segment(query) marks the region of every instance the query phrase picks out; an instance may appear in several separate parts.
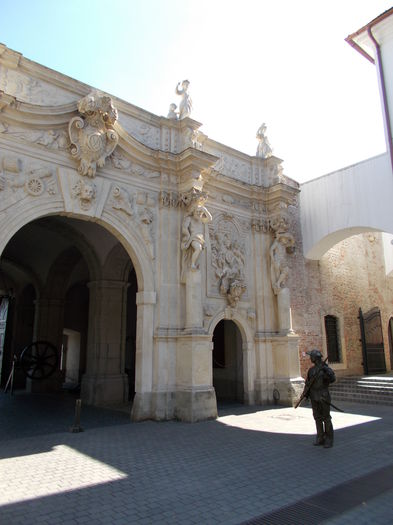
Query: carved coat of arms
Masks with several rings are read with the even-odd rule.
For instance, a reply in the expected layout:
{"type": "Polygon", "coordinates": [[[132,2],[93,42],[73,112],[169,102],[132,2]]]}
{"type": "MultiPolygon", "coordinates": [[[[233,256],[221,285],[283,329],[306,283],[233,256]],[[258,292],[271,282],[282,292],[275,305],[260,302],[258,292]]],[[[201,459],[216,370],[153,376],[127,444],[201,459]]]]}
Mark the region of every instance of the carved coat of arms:
{"type": "Polygon", "coordinates": [[[114,150],[118,142],[119,138],[117,132],[112,128],[119,117],[116,109],[113,105],[111,98],[107,96],[93,93],[78,101],[78,111],[82,115],[72,118],[69,124],[69,134],[71,142],[71,154],[79,160],[79,165],[78,170],[81,175],[86,175],[90,177],[95,177],[97,167],[103,167],[106,159],[114,150]]]}

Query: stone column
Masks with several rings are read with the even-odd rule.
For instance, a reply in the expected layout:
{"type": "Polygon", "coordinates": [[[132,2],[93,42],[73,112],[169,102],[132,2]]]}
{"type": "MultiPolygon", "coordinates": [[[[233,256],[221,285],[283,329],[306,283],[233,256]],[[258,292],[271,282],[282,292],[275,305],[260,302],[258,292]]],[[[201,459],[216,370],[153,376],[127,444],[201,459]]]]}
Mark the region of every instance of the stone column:
{"type": "Polygon", "coordinates": [[[244,400],[244,404],[251,405],[255,404],[255,379],[256,373],[255,353],[255,349],[254,344],[250,343],[244,342],[242,347],[243,367],[244,400]]]}
{"type": "Polygon", "coordinates": [[[185,329],[190,332],[201,331],[203,326],[202,288],[202,284],[201,271],[198,269],[190,269],[187,270],[186,279],[186,320],[185,329]]]}
{"type": "Polygon", "coordinates": [[[277,296],[278,318],[279,328],[280,332],[289,333],[293,333],[291,322],[290,294],[289,288],[283,288],[278,291],[277,296]]]}
{"type": "MultiPolygon", "coordinates": [[[[33,341],[46,341],[52,343],[56,348],[58,352],[58,358],[60,364],[60,358],[64,320],[64,299],[59,299],[43,298],[35,302],[35,309],[34,332],[33,341]]],[[[37,381],[28,378],[26,384],[26,390],[34,392],[57,391],[62,389],[63,378],[59,367],[51,376],[46,379],[37,381]]]]}
{"type": "Polygon", "coordinates": [[[82,379],[81,397],[86,403],[100,405],[111,405],[128,403],[128,379],[124,371],[125,333],[125,311],[127,304],[127,293],[128,283],[119,281],[102,281],[89,282],[90,297],[89,304],[89,320],[87,354],[87,370],[82,379]]]}
{"type": "Polygon", "coordinates": [[[153,365],[153,341],[154,319],[154,310],[156,302],[156,292],[141,292],[136,293],[137,315],[136,352],[135,375],[135,395],[132,408],[131,416],[133,420],[142,420],[152,418],[153,365]]]}

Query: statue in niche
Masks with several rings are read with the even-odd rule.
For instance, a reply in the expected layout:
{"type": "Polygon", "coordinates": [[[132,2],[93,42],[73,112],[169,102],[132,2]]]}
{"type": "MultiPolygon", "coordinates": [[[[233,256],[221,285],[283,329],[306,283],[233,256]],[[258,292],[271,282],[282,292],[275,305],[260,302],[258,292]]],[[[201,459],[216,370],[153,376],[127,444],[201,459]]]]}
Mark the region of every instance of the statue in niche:
{"type": "Polygon", "coordinates": [[[267,128],[265,123],[263,123],[259,128],[257,132],[256,137],[258,139],[259,143],[257,149],[256,156],[264,159],[268,158],[272,156],[272,149],[266,135],[266,130],[267,128]]]}
{"type": "Polygon", "coordinates": [[[182,282],[184,282],[186,268],[190,268],[192,270],[196,270],[199,268],[198,261],[201,253],[205,245],[204,228],[204,224],[208,223],[212,221],[212,217],[210,213],[204,205],[206,201],[206,196],[199,196],[190,206],[188,212],[183,219],[182,228],[182,237],[181,241],[182,257],[182,282]]]}
{"type": "Polygon", "coordinates": [[[176,111],[177,107],[178,106],[174,103],[171,103],[169,107],[169,110],[167,116],[168,119],[172,119],[174,120],[178,119],[178,115],[176,111]]]}
{"type": "Polygon", "coordinates": [[[270,249],[271,267],[271,283],[275,295],[279,294],[281,290],[285,288],[286,283],[289,273],[289,267],[287,266],[286,253],[289,252],[294,245],[294,239],[292,235],[284,232],[277,232],[270,249]]]}
{"type": "Polygon", "coordinates": [[[183,119],[190,116],[192,108],[192,101],[188,92],[190,82],[187,80],[183,80],[181,83],[179,82],[176,87],[176,94],[182,97],[179,107],[179,119],[183,119]]]}

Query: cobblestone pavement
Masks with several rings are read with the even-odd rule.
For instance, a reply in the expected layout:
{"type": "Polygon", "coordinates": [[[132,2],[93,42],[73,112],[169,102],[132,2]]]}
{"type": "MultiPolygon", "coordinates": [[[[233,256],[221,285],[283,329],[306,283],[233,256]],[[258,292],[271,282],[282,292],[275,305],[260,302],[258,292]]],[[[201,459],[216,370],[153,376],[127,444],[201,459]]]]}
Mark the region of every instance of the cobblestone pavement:
{"type": "Polygon", "coordinates": [[[286,525],[324,523],[332,525],[355,524],[390,525],[393,521],[393,412],[391,407],[345,404],[345,414],[334,412],[335,444],[331,450],[312,446],[314,427],[311,410],[307,405],[297,408],[229,406],[221,407],[219,420],[190,424],[178,422],[153,422],[131,423],[126,413],[83,406],[81,421],[84,432],[71,434],[68,429],[73,423],[75,400],[71,397],[0,393],[0,523],[5,525],[150,524],[234,524],[249,523],[286,525]]]}

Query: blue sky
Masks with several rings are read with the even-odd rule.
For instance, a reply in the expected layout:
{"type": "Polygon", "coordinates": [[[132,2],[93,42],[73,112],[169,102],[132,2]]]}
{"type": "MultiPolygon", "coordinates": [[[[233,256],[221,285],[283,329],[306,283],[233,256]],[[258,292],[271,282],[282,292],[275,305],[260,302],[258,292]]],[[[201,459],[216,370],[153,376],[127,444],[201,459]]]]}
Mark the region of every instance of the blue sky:
{"type": "Polygon", "coordinates": [[[185,0],[69,0],[65,2],[42,0],[0,0],[0,41],[26,57],[159,115],[166,115],[171,102],[179,102],[174,92],[177,82],[188,77],[194,106],[192,117],[203,124],[202,129],[209,137],[252,155],[257,147],[256,132],[262,121],[267,123],[267,133],[275,155],[284,160],[284,173],[300,182],[319,176],[385,151],[381,112],[375,67],[358,54],[343,39],[390,7],[390,2],[382,0],[201,0],[197,1],[185,0]]]}

